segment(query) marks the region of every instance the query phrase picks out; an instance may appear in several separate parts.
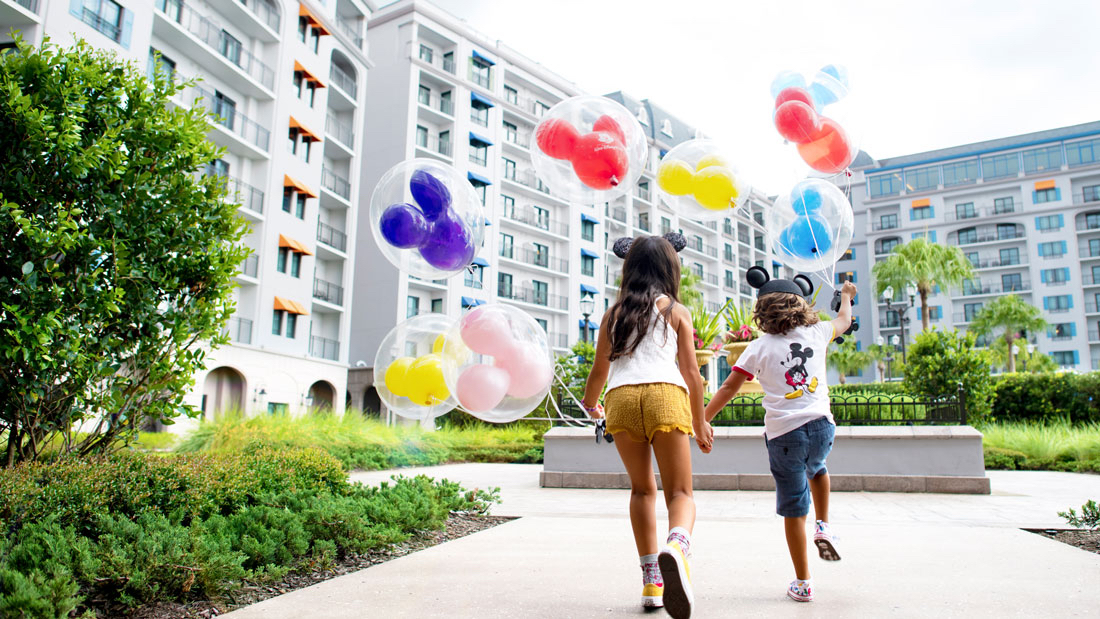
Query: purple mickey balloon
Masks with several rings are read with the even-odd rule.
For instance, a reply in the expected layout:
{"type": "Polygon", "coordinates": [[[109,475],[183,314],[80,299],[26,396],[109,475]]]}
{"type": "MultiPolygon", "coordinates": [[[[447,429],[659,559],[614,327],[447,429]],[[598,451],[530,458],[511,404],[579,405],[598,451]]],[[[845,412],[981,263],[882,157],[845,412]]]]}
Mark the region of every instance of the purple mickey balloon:
{"type": "Polygon", "coordinates": [[[420,249],[421,256],[432,266],[443,271],[456,271],[468,265],[472,262],[476,251],[469,227],[461,220],[452,214],[447,213],[432,224],[426,243],[420,249]]]}
{"type": "Polygon", "coordinates": [[[428,238],[430,225],[417,207],[406,203],[401,203],[388,206],[381,216],[379,225],[383,238],[391,245],[398,248],[414,248],[422,246],[428,238]]]}
{"type": "Polygon", "coordinates": [[[451,195],[447,187],[433,175],[424,170],[417,170],[411,175],[410,184],[410,191],[413,198],[422,211],[426,220],[430,222],[435,222],[448,210],[451,204],[451,195]]]}

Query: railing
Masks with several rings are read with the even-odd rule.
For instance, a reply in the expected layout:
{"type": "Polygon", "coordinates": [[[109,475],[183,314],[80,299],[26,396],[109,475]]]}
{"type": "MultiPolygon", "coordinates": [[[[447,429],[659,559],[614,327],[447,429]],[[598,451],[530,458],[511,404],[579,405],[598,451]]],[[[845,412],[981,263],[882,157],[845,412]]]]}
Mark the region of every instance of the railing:
{"type": "Polygon", "coordinates": [[[718,287],[718,278],[716,274],[709,273],[704,275],[703,281],[707,284],[718,287]]]}
{"type": "Polygon", "coordinates": [[[1007,260],[995,259],[974,260],[970,261],[972,266],[976,269],[986,269],[1015,266],[1026,266],[1027,262],[1019,257],[1007,260]]]}
{"type": "Polygon", "coordinates": [[[546,194],[550,193],[549,187],[542,182],[532,170],[519,171],[514,169],[505,168],[503,174],[504,178],[506,179],[533,189],[542,193],[546,194]]]}
{"type": "Polygon", "coordinates": [[[417,140],[416,145],[417,147],[432,151],[447,157],[452,157],[452,143],[449,139],[445,141],[440,141],[438,137],[434,136],[428,136],[423,140],[417,140]]]}
{"type": "Polygon", "coordinates": [[[221,27],[194,11],[181,0],[156,0],[156,8],[222,56],[268,89],[272,89],[274,85],[274,71],[251,53],[244,49],[239,42],[229,40],[221,27]]]}
{"type": "Polygon", "coordinates": [[[1096,230],[1100,229],[1100,221],[1092,220],[1085,218],[1086,219],[1076,222],[1076,230],[1081,231],[1092,230],[1096,230]]]}
{"type": "Polygon", "coordinates": [[[348,37],[354,44],[358,48],[362,50],[364,38],[359,32],[360,21],[355,21],[353,26],[350,20],[343,19],[338,16],[336,22],[338,28],[344,36],[348,37]]]}
{"type": "Polygon", "coordinates": [[[317,230],[317,240],[340,251],[345,251],[347,240],[346,234],[325,223],[319,222],[317,230]]]}
{"type": "Polygon", "coordinates": [[[708,221],[710,222],[705,222],[703,223],[704,227],[705,227],[713,231],[717,231],[717,223],[714,221],[708,221]]]}
{"type": "Polygon", "coordinates": [[[37,13],[39,0],[16,0],[17,3],[32,12],[37,13]]]}
{"type": "Polygon", "coordinates": [[[1066,306],[1068,307],[1062,307],[1044,308],[1044,311],[1051,313],[1067,313],[1073,308],[1066,306]]]}
{"type": "MultiPolygon", "coordinates": [[[[1100,248],[1094,249],[1090,247],[1081,247],[1079,250],[1079,257],[1084,258],[1089,258],[1100,257],[1100,248]]],[[[1065,254],[1058,254],[1057,257],[1061,257],[1065,254]]]]}
{"type": "Polygon", "coordinates": [[[261,0],[239,0],[241,4],[248,8],[270,27],[274,32],[279,32],[280,26],[280,15],[272,9],[271,5],[261,0]]]}
{"type": "Polygon", "coordinates": [[[900,328],[900,321],[896,319],[892,320],[885,318],[880,318],[879,323],[879,328],[900,328]]]}
{"type": "Polygon", "coordinates": [[[535,266],[545,268],[562,273],[568,273],[568,260],[559,258],[551,258],[548,252],[537,252],[533,250],[525,248],[509,247],[502,247],[500,251],[500,256],[535,266]]]}
{"type": "Polygon", "coordinates": [[[229,337],[231,341],[244,344],[251,344],[252,321],[241,317],[233,316],[229,318],[223,330],[229,337]]]}
{"type": "Polygon", "coordinates": [[[949,211],[946,216],[946,221],[978,219],[998,215],[1016,213],[1022,211],[1022,205],[1014,203],[1005,204],[998,206],[985,206],[977,207],[972,210],[965,210],[961,212],[955,211],[949,211]]]}
{"type": "Polygon", "coordinates": [[[454,112],[454,100],[435,95],[429,94],[425,95],[418,95],[417,101],[419,105],[436,110],[448,116],[453,116],[454,112]]]}
{"type": "Polygon", "coordinates": [[[224,181],[226,188],[228,200],[254,212],[261,214],[263,213],[264,192],[234,177],[226,175],[221,175],[220,178],[224,181]]]}
{"type": "Polygon", "coordinates": [[[605,207],[605,215],[606,215],[617,221],[626,223],[627,218],[625,207],[618,206],[614,207],[607,205],[605,207]]]}
{"type": "Polygon", "coordinates": [[[476,113],[478,108],[471,107],[470,119],[473,123],[486,128],[489,126],[488,113],[487,109],[482,111],[486,112],[482,115],[476,113]]]}
{"type": "Polygon", "coordinates": [[[530,288],[510,287],[498,288],[498,296],[501,298],[543,306],[561,310],[568,310],[568,298],[560,295],[540,292],[530,288]]]}
{"type": "Polygon", "coordinates": [[[739,283],[739,290],[742,295],[748,296],[752,296],[752,288],[748,284],[744,283],[739,283]]]}
{"type": "Polygon", "coordinates": [[[343,123],[331,114],[327,114],[325,128],[326,132],[334,137],[341,143],[352,149],[354,146],[354,132],[351,126],[343,123]]]}
{"type": "Polygon", "coordinates": [[[195,101],[203,106],[212,116],[215,123],[227,129],[266,152],[269,148],[270,140],[270,132],[265,128],[235,109],[219,103],[215,94],[199,86],[191,86],[181,93],[185,102],[188,97],[194,97],[195,101]]]}
{"type": "Polygon", "coordinates": [[[979,235],[968,237],[965,241],[961,239],[958,240],[958,245],[962,246],[980,243],[1002,241],[1024,238],[1027,235],[1021,230],[1017,230],[1010,234],[1006,233],[979,235]]]}
{"type": "Polygon", "coordinates": [[[409,54],[410,58],[414,59],[440,69],[446,73],[455,74],[455,64],[453,57],[449,58],[442,54],[438,55],[433,52],[431,59],[426,59],[419,55],[419,42],[413,41],[409,43],[409,54]]]}
{"type": "Polygon", "coordinates": [[[550,219],[549,216],[543,216],[532,208],[514,207],[505,207],[504,216],[508,219],[529,225],[552,233],[561,236],[567,236],[569,232],[569,228],[567,224],[550,219]]]}
{"type": "MultiPolygon", "coordinates": [[[[850,395],[830,394],[830,407],[837,425],[965,425],[967,421],[964,392],[960,389],[955,396],[943,398],[928,398],[905,395],[850,395]]],[[[741,426],[762,425],[765,413],[761,404],[762,394],[737,396],[719,412],[711,423],[716,426],[741,426]]]]}
{"type": "Polygon", "coordinates": [[[635,191],[635,196],[640,199],[647,202],[651,202],[651,193],[649,189],[643,189],[639,187],[635,191]]]}
{"type": "Polygon", "coordinates": [[[687,242],[688,248],[711,257],[717,257],[718,253],[716,247],[702,243],[701,241],[697,242],[690,238],[687,242]]]}
{"type": "Polygon", "coordinates": [[[322,166],[322,186],[327,189],[346,199],[350,199],[350,182],[346,179],[340,176],[327,167],[322,166]]]}
{"type": "Polygon", "coordinates": [[[1093,343],[1100,342],[1100,331],[1092,330],[1088,330],[1088,342],[1093,343]]]}
{"type": "Polygon", "coordinates": [[[1087,286],[1100,285],[1100,278],[1096,278],[1090,273],[1084,273],[1082,279],[1083,285],[1087,286]]]}
{"type": "Polygon", "coordinates": [[[706,311],[712,314],[717,313],[721,308],[721,304],[716,302],[708,301],[705,304],[706,311]]]}
{"type": "Polygon", "coordinates": [[[737,291],[737,285],[736,281],[731,278],[724,280],[723,287],[732,291],[737,291]]]}
{"type": "Polygon", "coordinates": [[[964,312],[960,313],[953,313],[953,324],[967,324],[973,321],[974,318],[977,314],[977,312],[971,313],[969,316],[964,312]]]}
{"type": "Polygon", "coordinates": [[[484,285],[483,281],[479,279],[474,279],[469,277],[464,280],[464,285],[470,288],[479,290],[483,289],[484,285]]]}
{"type": "Polygon", "coordinates": [[[79,17],[80,20],[114,41],[119,41],[121,30],[117,23],[104,19],[100,14],[85,7],[81,7],[79,17]]]}
{"type": "Polygon", "coordinates": [[[485,75],[475,72],[471,72],[470,76],[470,80],[479,85],[487,89],[491,88],[491,75],[485,74],[485,75]]]}
{"type": "Polygon", "coordinates": [[[339,306],[343,306],[343,301],[344,289],[338,285],[315,277],[313,289],[313,298],[321,300],[339,306]]]}
{"type": "Polygon", "coordinates": [[[339,359],[340,345],[339,340],[310,335],[310,343],[309,352],[311,356],[337,361],[339,359]]]}
{"type": "Polygon", "coordinates": [[[241,274],[255,278],[258,274],[258,268],[259,258],[257,255],[253,254],[244,259],[241,264],[241,274]]]}
{"type": "Polygon", "coordinates": [[[1085,191],[1080,194],[1075,194],[1073,197],[1073,204],[1085,204],[1095,202],[1100,202],[1100,190],[1094,189],[1090,191],[1085,191]]]}
{"type": "Polygon", "coordinates": [[[872,231],[879,231],[895,229],[899,228],[900,224],[898,220],[894,220],[892,221],[882,221],[872,222],[872,231]]]}
{"type": "Polygon", "coordinates": [[[470,162],[482,166],[486,166],[488,161],[487,151],[481,151],[481,153],[476,149],[471,149],[468,158],[470,162]]]}
{"type": "Polygon", "coordinates": [[[520,133],[516,132],[512,133],[506,134],[506,142],[525,149],[530,148],[531,144],[531,135],[527,133],[520,133]]]}
{"type": "Polygon", "coordinates": [[[1030,291],[1032,287],[1028,281],[1022,281],[1014,284],[1004,285],[978,284],[980,285],[963,285],[961,292],[961,296],[971,296],[1017,292],[1030,291]]]}
{"type": "Polygon", "coordinates": [[[563,349],[568,347],[568,335],[561,333],[548,332],[547,334],[548,342],[551,347],[563,349]]]}
{"type": "Polygon", "coordinates": [[[1086,314],[1100,313],[1100,307],[1097,303],[1093,302],[1086,302],[1085,306],[1085,310],[1086,314]]]}
{"type": "Polygon", "coordinates": [[[650,232],[650,223],[648,217],[643,217],[640,215],[635,217],[635,227],[636,227],[646,232],[650,232]]]}
{"type": "Polygon", "coordinates": [[[340,68],[337,64],[332,64],[330,68],[330,81],[336,84],[346,93],[350,95],[354,99],[357,94],[357,83],[355,78],[340,68]]]}
{"type": "Polygon", "coordinates": [[[740,258],[738,263],[740,268],[744,269],[748,269],[751,265],[750,261],[746,258],[742,257],[743,258],[740,258]]]}

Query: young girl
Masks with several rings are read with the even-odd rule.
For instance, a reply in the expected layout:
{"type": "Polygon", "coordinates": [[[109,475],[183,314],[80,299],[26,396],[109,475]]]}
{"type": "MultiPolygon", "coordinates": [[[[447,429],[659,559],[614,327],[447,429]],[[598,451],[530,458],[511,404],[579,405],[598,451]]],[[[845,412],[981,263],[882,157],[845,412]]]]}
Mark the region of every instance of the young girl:
{"type": "Polygon", "coordinates": [[[701,448],[710,449],[713,433],[703,418],[703,383],[695,356],[691,315],[678,301],[681,268],[677,253],[685,244],[679,233],[661,237],[649,236],[615,241],[615,253],[625,258],[618,301],[603,315],[594,363],[586,384],[584,406],[596,419],[604,415],[598,400],[606,382],[606,429],[611,434],[631,481],[629,512],[643,574],[642,606],[664,607],[674,619],[690,617],[693,601],[688,560],[695,515],[689,435],[693,434],[701,448]],[[651,453],[657,457],[669,519],[669,534],[659,554],[655,510],[656,488],[651,453]]]}
{"type": "Polygon", "coordinates": [[[845,282],[841,291],[841,306],[837,318],[830,322],[820,322],[817,313],[805,299],[813,290],[806,276],[796,276],[795,280],[768,280],[767,271],[754,266],[746,276],[749,283],[760,290],[753,316],[763,335],[749,344],[737,361],[730,375],[707,405],[706,416],[708,423],[739,390],[745,381],[757,377],[764,392],[765,436],[771,470],[776,486],[778,515],[783,516],[786,538],[796,577],[787,589],[787,595],[796,601],[810,602],[814,595],[809,572],[806,533],[806,519],[812,494],[816,522],[814,542],[822,559],[832,561],[841,559],[827,521],[830,484],[825,461],[832,447],[835,430],[828,393],[825,358],[828,345],[837,335],[846,332],[851,323],[851,301],[857,292],[854,283],[845,282]]]}

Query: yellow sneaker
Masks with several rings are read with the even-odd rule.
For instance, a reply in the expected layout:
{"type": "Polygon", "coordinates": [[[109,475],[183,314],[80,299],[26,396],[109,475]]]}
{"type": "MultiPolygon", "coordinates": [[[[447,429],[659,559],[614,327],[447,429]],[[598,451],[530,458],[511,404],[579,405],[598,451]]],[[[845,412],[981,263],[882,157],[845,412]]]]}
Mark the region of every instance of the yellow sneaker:
{"type": "Polygon", "coordinates": [[[665,609],[673,619],[688,619],[691,615],[693,604],[693,594],[690,577],[690,566],[687,558],[679,542],[674,540],[665,546],[658,555],[658,562],[664,582],[664,600],[665,609]]]}
{"type": "Polygon", "coordinates": [[[661,584],[650,583],[643,585],[642,600],[642,606],[646,608],[658,608],[663,607],[663,588],[661,584]]]}

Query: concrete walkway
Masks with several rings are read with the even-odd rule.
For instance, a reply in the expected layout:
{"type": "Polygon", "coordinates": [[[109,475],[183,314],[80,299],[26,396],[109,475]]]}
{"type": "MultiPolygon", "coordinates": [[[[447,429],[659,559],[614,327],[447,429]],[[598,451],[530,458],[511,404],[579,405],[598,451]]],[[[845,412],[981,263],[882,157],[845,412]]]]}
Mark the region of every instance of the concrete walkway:
{"type": "MultiPolygon", "coordinates": [[[[1036,472],[991,472],[992,496],[868,493],[834,493],[831,518],[844,560],[834,565],[812,560],[817,601],[800,605],[785,598],[783,589],[793,576],[779,519],[774,514],[773,492],[696,492],[699,518],[695,529],[693,570],[697,601],[695,617],[789,616],[808,617],[1100,617],[1100,557],[1018,529],[1065,526],[1056,512],[1100,497],[1100,476],[1036,472]]],[[[235,618],[368,617],[599,617],[643,614],[638,603],[640,574],[626,511],[626,490],[543,489],[538,486],[539,465],[464,464],[399,471],[406,475],[421,473],[461,482],[466,488],[500,486],[503,502],[492,513],[522,517],[516,521],[251,606],[226,616],[235,618]]],[[[386,480],[392,471],[354,474],[353,478],[369,485],[386,480]]]]}

